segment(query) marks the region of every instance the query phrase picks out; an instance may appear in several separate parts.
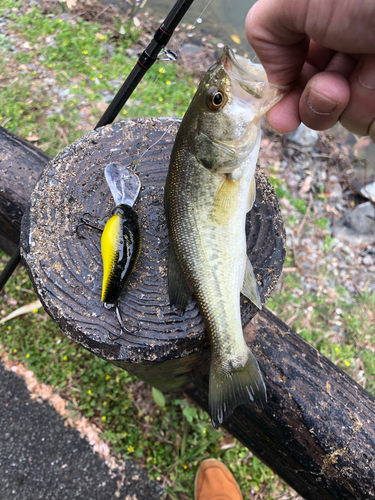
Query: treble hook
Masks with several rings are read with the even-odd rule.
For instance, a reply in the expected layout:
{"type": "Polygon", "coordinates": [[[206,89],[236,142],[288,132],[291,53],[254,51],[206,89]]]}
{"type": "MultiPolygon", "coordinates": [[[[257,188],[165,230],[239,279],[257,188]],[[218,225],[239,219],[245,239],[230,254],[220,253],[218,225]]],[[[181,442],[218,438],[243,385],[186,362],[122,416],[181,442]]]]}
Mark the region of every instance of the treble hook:
{"type": "Polygon", "coordinates": [[[75,231],[79,238],[86,239],[82,234],[80,234],[79,229],[82,225],[83,226],[89,227],[96,230],[100,232],[103,232],[103,229],[97,226],[92,224],[89,220],[85,218],[85,215],[90,215],[88,212],[81,217],[81,222],[76,226],[75,231]]]}
{"type": "Polygon", "coordinates": [[[122,335],[122,333],[126,333],[132,335],[139,333],[141,326],[140,327],[140,322],[138,320],[138,326],[136,330],[132,331],[128,330],[125,326],[122,319],[121,313],[118,302],[115,304],[110,304],[104,303],[104,307],[107,309],[115,308],[116,315],[119,323],[121,332],[120,335],[116,335],[110,332],[109,333],[109,339],[112,341],[118,340],[122,335]]]}

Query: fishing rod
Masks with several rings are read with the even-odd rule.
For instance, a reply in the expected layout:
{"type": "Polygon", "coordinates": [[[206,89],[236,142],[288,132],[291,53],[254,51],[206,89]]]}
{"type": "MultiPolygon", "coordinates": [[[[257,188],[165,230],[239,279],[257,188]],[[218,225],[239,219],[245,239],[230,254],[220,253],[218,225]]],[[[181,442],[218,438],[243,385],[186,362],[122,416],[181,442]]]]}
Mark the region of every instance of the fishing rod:
{"type": "MultiPolygon", "coordinates": [[[[163,50],[169,41],[174,31],[194,0],[177,0],[175,4],[163,22],[159,27],[150,43],[140,56],[135,66],[114,98],[95,127],[94,130],[113,122],[143,77],[146,72],[156,61],[161,50],[163,50]]],[[[20,262],[21,262],[20,246],[19,244],[16,250],[11,257],[6,266],[0,275],[0,291],[2,290],[20,262]]],[[[172,51],[166,51],[167,56],[172,51]]],[[[173,59],[173,52],[171,56],[173,59]]]]}

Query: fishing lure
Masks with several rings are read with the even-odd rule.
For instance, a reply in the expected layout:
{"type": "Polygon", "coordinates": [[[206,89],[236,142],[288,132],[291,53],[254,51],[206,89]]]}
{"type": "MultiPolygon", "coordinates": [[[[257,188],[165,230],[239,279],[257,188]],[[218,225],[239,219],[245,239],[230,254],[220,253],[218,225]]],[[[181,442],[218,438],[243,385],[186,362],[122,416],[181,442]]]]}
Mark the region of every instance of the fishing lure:
{"type": "MultiPolygon", "coordinates": [[[[102,232],[101,243],[101,250],[103,266],[103,275],[101,300],[107,309],[115,308],[121,330],[127,333],[137,333],[128,331],[123,323],[118,305],[118,299],[136,265],[141,249],[141,233],[136,212],[132,208],[139,193],[141,184],[137,175],[129,169],[118,163],[112,162],[105,167],[105,177],[116,205],[103,229],[93,225],[82,217],[82,224],[102,232]]],[[[117,340],[117,336],[111,340],[117,340]]]]}
{"type": "Polygon", "coordinates": [[[105,169],[105,176],[115,202],[116,206],[104,228],[101,240],[101,249],[103,265],[102,301],[107,308],[114,307],[136,264],[141,250],[141,234],[138,222],[138,216],[132,207],[139,193],[141,184],[137,175],[125,167],[117,163],[109,163],[105,169]]]}

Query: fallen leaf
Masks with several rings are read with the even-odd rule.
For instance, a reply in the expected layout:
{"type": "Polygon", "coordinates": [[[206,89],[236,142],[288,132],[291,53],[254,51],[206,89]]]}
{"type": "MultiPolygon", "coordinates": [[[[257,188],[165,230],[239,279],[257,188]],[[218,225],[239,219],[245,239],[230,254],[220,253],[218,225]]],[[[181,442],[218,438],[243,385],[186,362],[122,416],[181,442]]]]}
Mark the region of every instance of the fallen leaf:
{"type": "Polygon", "coordinates": [[[4,318],[0,320],[0,324],[4,324],[6,322],[16,317],[33,312],[33,311],[42,307],[42,303],[38,300],[26,305],[21,307],[14,311],[4,318]]]}
{"type": "Polygon", "coordinates": [[[312,176],[307,176],[304,181],[301,188],[300,189],[298,194],[300,196],[309,192],[311,189],[313,178],[312,176]]]}
{"type": "Polygon", "coordinates": [[[138,18],[137,17],[133,17],[133,21],[135,26],[138,28],[140,25],[141,24],[138,18]]]}
{"type": "Polygon", "coordinates": [[[241,42],[240,38],[237,35],[233,34],[232,33],[231,38],[235,43],[240,44],[241,42]]]}
{"type": "Polygon", "coordinates": [[[26,137],[26,140],[30,142],[35,142],[41,139],[40,138],[40,137],[35,135],[31,135],[26,137]]]}

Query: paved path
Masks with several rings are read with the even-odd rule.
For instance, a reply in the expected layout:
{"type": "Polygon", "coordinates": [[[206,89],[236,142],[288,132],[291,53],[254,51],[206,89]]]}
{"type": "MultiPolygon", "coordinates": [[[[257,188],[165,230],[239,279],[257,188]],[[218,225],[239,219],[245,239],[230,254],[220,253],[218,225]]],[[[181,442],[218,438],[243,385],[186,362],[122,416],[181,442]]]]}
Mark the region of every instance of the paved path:
{"type": "Polygon", "coordinates": [[[0,362],[0,500],[117,500],[157,500],[161,498],[162,488],[155,482],[150,480],[146,472],[132,461],[128,459],[125,472],[126,478],[121,488],[119,498],[115,496],[120,475],[114,476],[106,464],[91,448],[86,439],[82,439],[76,430],[64,425],[62,418],[48,403],[40,403],[30,399],[30,394],[23,380],[14,373],[7,371],[0,362]]]}

